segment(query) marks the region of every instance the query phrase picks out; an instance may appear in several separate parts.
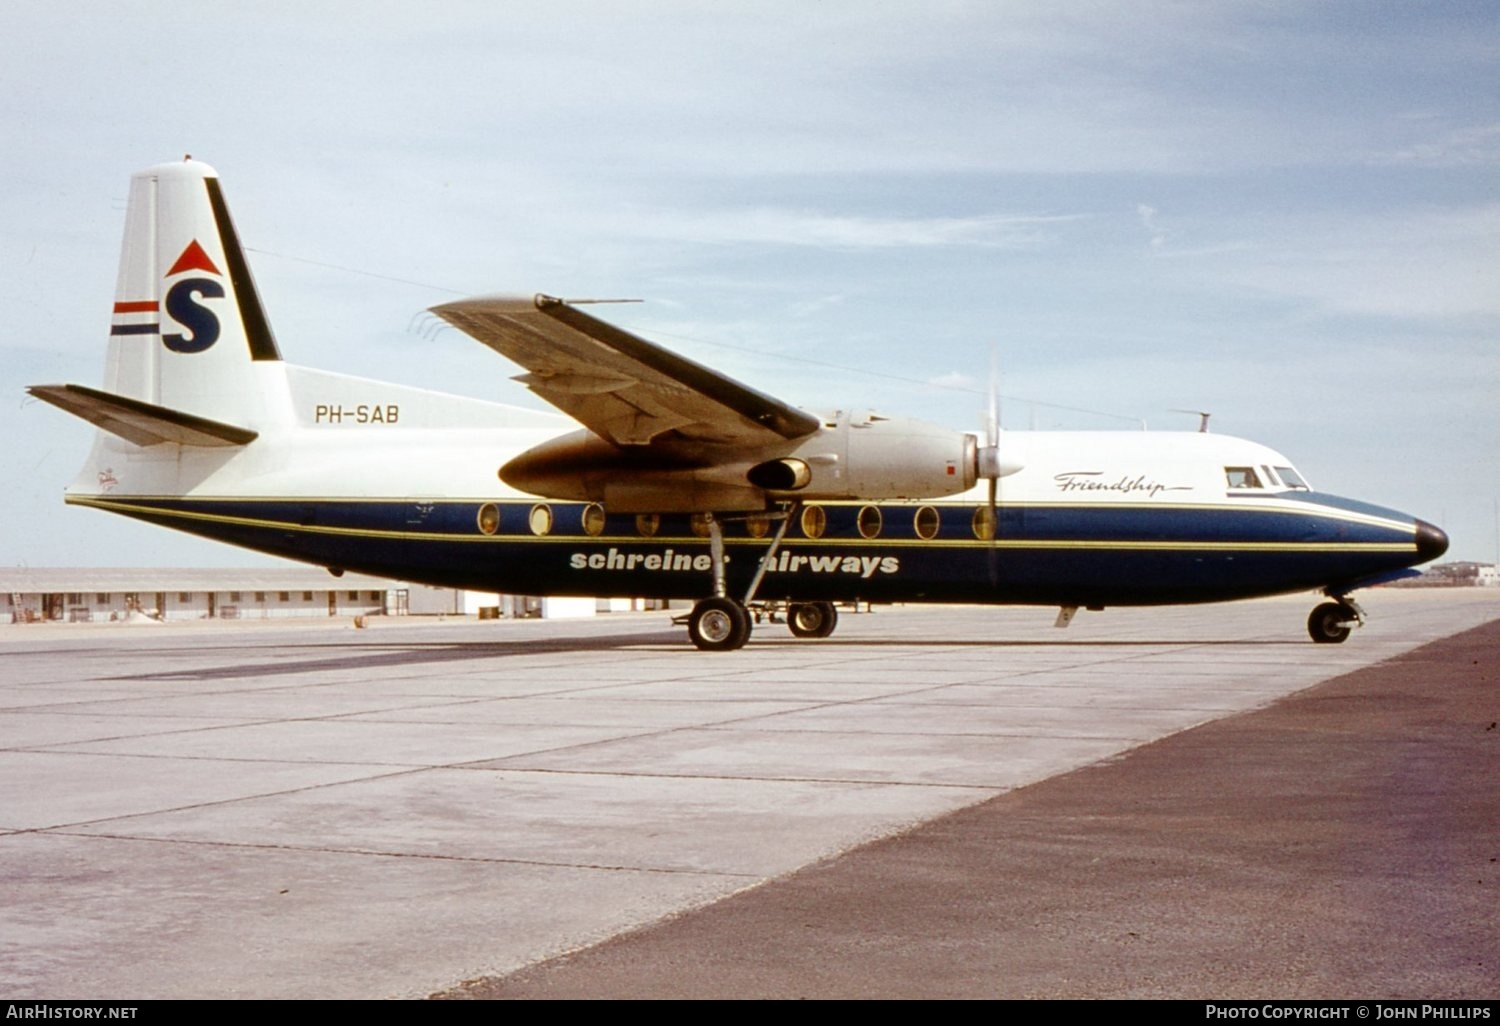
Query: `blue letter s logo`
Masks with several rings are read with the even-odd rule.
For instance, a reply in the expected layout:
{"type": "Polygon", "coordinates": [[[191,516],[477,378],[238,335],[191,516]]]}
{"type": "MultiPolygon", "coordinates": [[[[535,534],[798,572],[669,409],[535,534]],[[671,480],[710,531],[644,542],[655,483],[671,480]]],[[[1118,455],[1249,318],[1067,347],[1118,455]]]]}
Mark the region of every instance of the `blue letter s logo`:
{"type": "Polygon", "coordinates": [[[203,352],[217,341],[220,334],[220,322],[212,311],[198,302],[199,298],[222,298],[225,294],[223,286],[214,280],[203,278],[190,278],[178,282],[167,292],[164,305],[168,316],[182,326],[189,334],[166,334],[162,336],[163,344],[171,351],[187,354],[203,352]]]}

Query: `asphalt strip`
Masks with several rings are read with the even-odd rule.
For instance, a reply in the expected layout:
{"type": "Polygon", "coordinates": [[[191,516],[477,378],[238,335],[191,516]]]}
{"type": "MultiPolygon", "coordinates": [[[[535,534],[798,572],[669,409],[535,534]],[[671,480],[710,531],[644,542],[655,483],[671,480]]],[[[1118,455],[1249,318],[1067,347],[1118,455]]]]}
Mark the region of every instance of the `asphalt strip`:
{"type": "Polygon", "coordinates": [[[1264,709],[1205,724],[1105,761],[986,801],[714,904],[502,977],[473,981],[437,996],[445,998],[1333,998],[1438,999],[1493,998],[1500,993],[1500,659],[1500,620],[1291,695],[1264,709]]]}

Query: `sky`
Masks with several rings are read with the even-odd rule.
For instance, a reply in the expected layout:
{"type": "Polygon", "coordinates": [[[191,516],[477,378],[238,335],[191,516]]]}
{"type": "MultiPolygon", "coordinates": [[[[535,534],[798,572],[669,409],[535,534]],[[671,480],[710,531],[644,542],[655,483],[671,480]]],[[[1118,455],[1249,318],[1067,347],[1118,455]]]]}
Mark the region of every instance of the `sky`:
{"type": "Polygon", "coordinates": [[[270,565],[267,558],[61,502],[87,452],[91,427],[23,394],[27,383],[100,383],[130,173],[189,153],[217,168],[284,356],[294,363],[541,408],[511,377],[521,370],[455,330],[438,330],[424,309],[460,295],[500,292],[643,299],[593,312],[775,396],[816,409],[869,407],[971,430],[981,426],[992,351],[998,359],[1006,429],[1193,430],[1203,409],[1214,431],[1259,440],[1287,454],[1317,489],[1382,504],[1434,521],[1453,536],[1449,559],[1497,560],[1500,533],[1500,7],[1492,3],[1282,2],[636,2],[76,2],[9,0],[0,7],[0,416],[0,564],[19,566],[270,565]]]}

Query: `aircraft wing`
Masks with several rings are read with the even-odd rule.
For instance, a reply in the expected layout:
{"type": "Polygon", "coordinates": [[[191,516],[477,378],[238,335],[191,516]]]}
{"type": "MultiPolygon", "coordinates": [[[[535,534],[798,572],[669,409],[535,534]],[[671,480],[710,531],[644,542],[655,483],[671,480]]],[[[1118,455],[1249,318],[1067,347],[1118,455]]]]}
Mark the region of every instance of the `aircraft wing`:
{"type": "Polygon", "coordinates": [[[532,297],[476,297],[431,308],[439,317],[527,369],[515,379],[616,446],[647,446],[666,432],[708,443],[754,447],[807,435],[820,428],[816,417],[587,314],[561,299],[540,295],[532,297]]]}

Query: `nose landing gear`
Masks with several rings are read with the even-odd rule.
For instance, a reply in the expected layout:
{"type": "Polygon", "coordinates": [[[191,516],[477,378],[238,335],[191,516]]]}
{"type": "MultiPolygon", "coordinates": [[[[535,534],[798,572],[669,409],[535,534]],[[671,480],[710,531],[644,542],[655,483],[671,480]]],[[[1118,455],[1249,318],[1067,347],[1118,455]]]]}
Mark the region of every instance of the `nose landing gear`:
{"type": "Polygon", "coordinates": [[[1338,644],[1347,640],[1353,626],[1363,625],[1364,615],[1362,610],[1350,597],[1334,595],[1335,601],[1319,604],[1310,614],[1307,625],[1309,635],[1315,643],[1338,644]]]}

